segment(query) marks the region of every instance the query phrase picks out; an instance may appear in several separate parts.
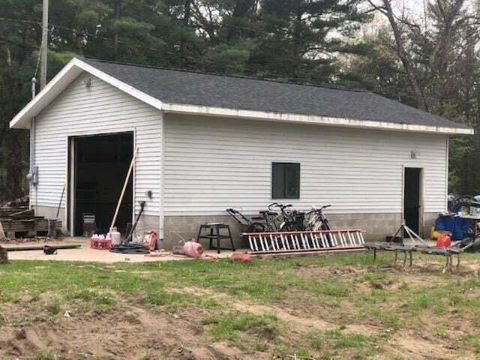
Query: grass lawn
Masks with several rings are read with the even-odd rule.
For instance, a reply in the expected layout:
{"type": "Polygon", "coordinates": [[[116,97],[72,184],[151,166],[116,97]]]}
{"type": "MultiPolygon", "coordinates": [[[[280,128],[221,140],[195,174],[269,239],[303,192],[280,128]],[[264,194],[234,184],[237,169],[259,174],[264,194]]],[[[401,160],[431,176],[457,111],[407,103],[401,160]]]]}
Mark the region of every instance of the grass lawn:
{"type": "Polygon", "coordinates": [[[116,265],[58,262],[15,261],[0,267],[0,358],[63,359],[250,359],[480,359],[480,281],[478,274],[480,255],[465,255],[460,273],[442,274],[443,259],[415,255],[415,267],[405,270],[393,266],[390,254],[380,256],[378,263],[373,265],[371,255],[363,254],[267,259],[257,259],[247,264],[199,260],[116,265]]]}

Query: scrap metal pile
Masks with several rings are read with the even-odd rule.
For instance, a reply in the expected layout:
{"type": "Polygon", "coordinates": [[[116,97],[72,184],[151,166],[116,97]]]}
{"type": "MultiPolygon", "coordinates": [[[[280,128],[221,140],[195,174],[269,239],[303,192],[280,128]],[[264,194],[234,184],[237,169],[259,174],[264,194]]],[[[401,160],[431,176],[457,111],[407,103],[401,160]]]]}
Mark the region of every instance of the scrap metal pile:
{"type": "Polygon", "coordinates": [[[464,252],[469,250],[478,244],[478,238],[467,238],[463,240],[452,242],[449,234],[444,234],[438,238],[436,244],[431,244],[423,239],[406,225],[402,224],[395,234],[387,241],[371,243],[366,244],[367,249],[372,250],[374,257],[374,261],[376,260],[378,251],[390,251],[395,253],[395,264],[398,258],[398,253],[404,253],[403,266],[406,266],[408,256],[409,260],[409,266],[413,267],[413,253],[416,252],[428,255],[432,255],[445,256],[446,262],[443,271],[451,271],[453,268],[453,257],[456,256],[457,260],[456,268],[459,269],[460,265],[460,255],[464,252]]]}
{"type": "Polygon", "coordinates": [[[403,253],[403,267],[407,262],[407,258],[409,258],[409,266],[413,266],[413,252],[429,255],[434,255],[445,256],[446,262],[443,271],[449,271],[453,269],[453,257],[457,258],[456,268],[459,269],[460,265],[460,257],[462,253],[469,251],[478,251],[480,248],[480,204],[479,199],[467,197],[458,197],[458,199],[449,199],[449,212],[439,214],[432,229],[430,239],[436,243],[426,241],[423,239],[405,224],[400,227],[394,235],[383,242],[370,243],[365,246],[374,253],[374,262],[378,251],[390,251],[395,252],[395,262],[397,261],[398,253],[403,253]]]}

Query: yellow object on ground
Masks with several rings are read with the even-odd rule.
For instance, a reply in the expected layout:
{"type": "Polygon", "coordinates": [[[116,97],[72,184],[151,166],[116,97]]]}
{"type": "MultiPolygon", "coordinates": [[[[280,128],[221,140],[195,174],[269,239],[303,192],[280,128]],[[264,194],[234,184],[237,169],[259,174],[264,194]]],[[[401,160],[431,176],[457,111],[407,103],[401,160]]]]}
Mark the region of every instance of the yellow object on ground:
{"type": "Polygon", "coordinates": [[[451,233],[447,231],[438,231],[432,226],[430,235],[430,239],[432,240],[436,240],[440,237],[439,236],[446,234],[449,235],[451,235],[451,233]]]}

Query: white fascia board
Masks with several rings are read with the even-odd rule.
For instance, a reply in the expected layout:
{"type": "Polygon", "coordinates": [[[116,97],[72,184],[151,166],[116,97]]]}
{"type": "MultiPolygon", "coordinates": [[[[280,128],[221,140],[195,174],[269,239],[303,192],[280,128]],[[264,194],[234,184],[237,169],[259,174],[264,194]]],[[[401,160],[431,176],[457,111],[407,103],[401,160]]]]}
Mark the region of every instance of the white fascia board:
{"type": "Polygon", "coordinates": [[[10,128],[29,128],[31,119],[36,116],[49,104],[83,71],[85,71],[126,93],[160,110],[162,106],[162,102],[155,98],[101,71],[79,59],[74,58],[48,83],[46,87],[19,112],[10,122],[10,128]]]}
{"type": "Polygon", "coordinates": [[[403,124],[343,118],[328,117],[312,115],[267,112],[248,110],[243,110],[213,107],[192,105],[175,104],[163,103],[162,110],[168,113],[199,115],[250,119],[259,120],[287,122],[337,126],[355,128],[375,129],[384,130],[410,132],[433,133],[440,134],[457,135],[461,134],[470,135],[474,135],[474,130],[469,128],[456,128],[407,124],[403,124]]]}
{"type": "Polygon", "coordinates": [[[162,102],[159,100],[121,81],[114,77],[109,75],[86,63],[78,59],[75,59],[81,69],[86,71],[98,78],[115,87],[120,90],[145,103],[161,111],[162,106],[162,102]]]}
{"type": "Polygon", "coordinates": [[[74,60],[71,60],[31,101],[11,120],[9,124],[10,128],[23,128],[25,129],[30,127],[30,120],[35,116],[46,106],[58,96],[66,87],[70,83],[81,73],[81,70],[74,66],[74,60]]]}

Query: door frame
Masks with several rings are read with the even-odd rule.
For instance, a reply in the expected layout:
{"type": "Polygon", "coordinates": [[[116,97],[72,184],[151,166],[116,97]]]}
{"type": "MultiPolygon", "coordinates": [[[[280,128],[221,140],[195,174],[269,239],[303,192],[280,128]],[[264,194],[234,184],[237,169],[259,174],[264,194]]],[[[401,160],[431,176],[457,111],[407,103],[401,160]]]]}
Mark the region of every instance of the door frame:
{"type": "Polygon", "coordinates": [[[420,169],[419,176],[419,217],[418,221],[419,233],[418,235],[421,236],[423,235],[424,221],[424,176],[425,168],[421,166],[412,166],[402,165],[402,187],[401,192],[402,190],[401,205],[401,223],[405,225],[405,175],[406,169],[420,169]]]}
{"type": "MultiPolygon", "coordinates": [[[[132,157],[135,151],[137,140],[136,127],[135,129],[127,130],[112,131],[103,133],[99,133],[75,135],[67,136],[67,170],[66,193],[67,195],[65,201],[65,227],[69,232],[71,237],[75,237],[75,209],[76,205],[75,198],[76,187],[75,180],[76,175],[75,170],[76,159],[75,140],[79,138],[98,136],[103,136],[123,134],[131,134],[132,138],[132,157]]],[[[135,213],[136,207],[135,200],[136,178],[136,162],[135,162],[131,173],[132,179],[132,213],[131,217],[133,225],[135,218],[135,213]]]]}

